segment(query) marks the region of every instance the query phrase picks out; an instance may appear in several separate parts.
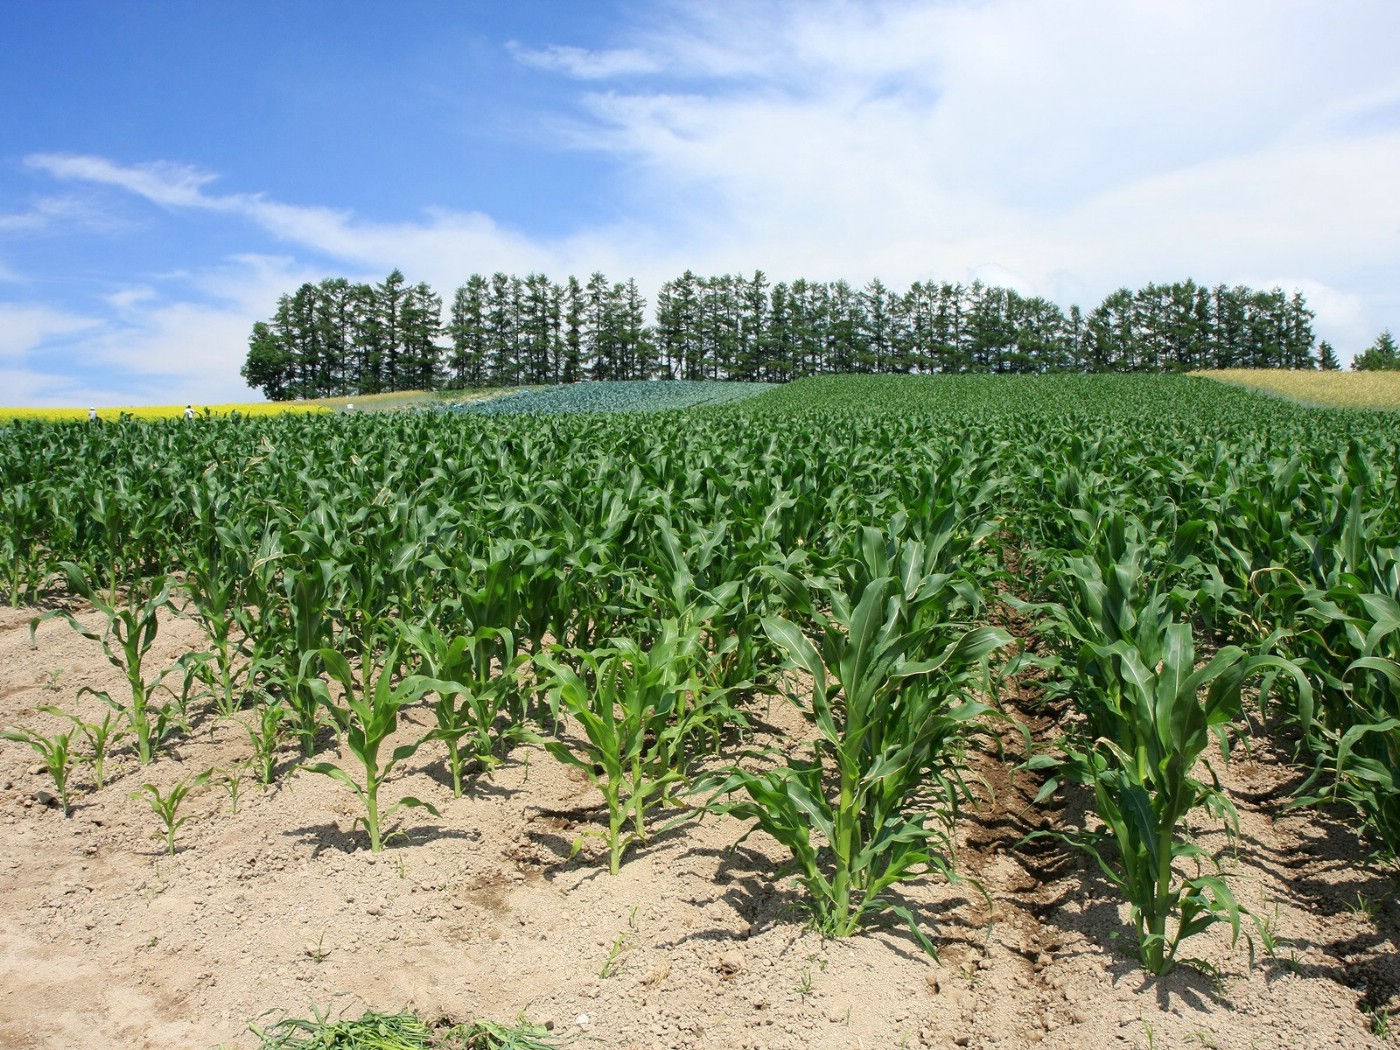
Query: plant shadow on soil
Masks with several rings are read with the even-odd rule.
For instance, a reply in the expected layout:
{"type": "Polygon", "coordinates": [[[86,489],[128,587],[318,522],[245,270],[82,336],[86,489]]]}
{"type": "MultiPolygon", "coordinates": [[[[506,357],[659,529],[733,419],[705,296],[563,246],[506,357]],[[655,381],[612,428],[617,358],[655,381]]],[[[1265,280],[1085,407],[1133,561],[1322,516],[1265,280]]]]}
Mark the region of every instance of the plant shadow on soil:
{"type": "MultiPolygon", "coordinates": [[[[353,853],[368,849],[368,834],[359,825],[348,831],[342,830],[338,823],[333,822],[305,825],[284,830],[283,835],[310,849],[313,859],[326,852],[353,853]]],[[[433,824],[416,824],[410,828],[394,824],[382,832],[385,850],[390,852],[397,844],[421,844],[428,841],[455,840],[474,843],[480,841],[480,833],[473,830],[464,831],[433,824]]]]}

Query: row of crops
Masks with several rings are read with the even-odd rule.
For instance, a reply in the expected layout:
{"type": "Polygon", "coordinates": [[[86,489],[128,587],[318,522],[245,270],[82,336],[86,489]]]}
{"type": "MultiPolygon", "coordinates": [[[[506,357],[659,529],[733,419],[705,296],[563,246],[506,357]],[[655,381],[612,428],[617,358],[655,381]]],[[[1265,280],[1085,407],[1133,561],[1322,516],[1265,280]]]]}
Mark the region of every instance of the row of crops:
{"type": "Polygon", "coordinates": [[[487,415],[669,411],[732,403],[750,398],[771,388],[771,384],[734,382],[677,380],[655,381],[634,381],[588,382],[528,389],[460,405],[459,410],[487,415]]]}
{"type": "Polygon", "coordinates": [[[432,805],[393,791],[394,770],[412,756],[442,763],[461,794],[517,747],[536,745],[589,777],[605,802],[596,828],[611,870],[673,815],[720,809],[770,833],[787,851],[818,928],[840,937],[891,911],[931,950],[928,930],[889,891],[908,878],[954,873],[953,826],[968,791],[967,750],[1014,716],[998,705],[998,683],[1034,665],[1047,702],[1074,712],[1029,758],[1045,803],[1077,790],[1097,809],[1096,830],[1063,834],[1094,854],[1130,903],[1143,965],[1154,974],[1169,971],[1184,940],[1219,921],[1238,927],[1244,914],[1224,876],[1186,830],[1202,812],[1230,823],[1231,804],[1201,760],[1250,726],[1270,733],[1304,773],[1300,802],[1340,805],[1380,854],[1400,848],[1400,509],[1396,499],[1400,436],[1394,415],[1309,410],[1190,377],[844,377],[801,381],[728,405],[674,412],[363,415],[103,426],[10,424],[0,440],[0,589],[16,604],[38,604],[55,585],[97,610],[99,627],[55,608],[123,670],[127,688],[101,696],[112,714],[51,738],[20,726],[7,735],[38,750],[57,780],[123,746],[147,763],[200,718],[235,719],[247,733],[250,766],[265,785],[294,765],[336,778],[359,799],[371,848],[380,849],[395,809],[432,805]],[[811,747],[732,759],[756,695],[783,694],[806,715],[811,747]],[[161,618],[173,609],[200,622],[208,642],[170,674],[146,660],[161,618]]]}

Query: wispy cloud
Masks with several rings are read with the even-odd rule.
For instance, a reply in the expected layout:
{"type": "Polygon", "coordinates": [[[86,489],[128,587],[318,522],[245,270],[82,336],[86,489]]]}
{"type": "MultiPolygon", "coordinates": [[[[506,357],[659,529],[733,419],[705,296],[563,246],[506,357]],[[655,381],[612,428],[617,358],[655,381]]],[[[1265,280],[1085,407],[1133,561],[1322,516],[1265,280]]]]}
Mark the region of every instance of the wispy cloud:
{"type": "Polygon", "coordinates": [[[521,64],[544,71],[557,72],[579,79],[596,80],[655,73],[663,67],[656,57],[636,49],[594,50],[564,45],[553,45],[540,49],[525,48],[512,41],[508,46],[511,53],[521,64]]]}
{"type": "Polygon", "coordinates": [[[42,153],[26,156],[25,163],[31,168],[45,172],[59,179],[104,184],[119,187],[161,205],[172,207],[192,207],[235,208],[239,202],[237,198],[210,197],[203,193],[203,187],[215,180],[215,176],[188,165],[159,161],[135,165],[121,165],[99,156],[54,153],[42,153]]]}
{"type": "Polygon", "coordinates": [[[67,196],[46,196],[34,200],[29,206],[19,210],[0,214],[0,234],[14,235],[75,228],[109,232],[128,228],[128,223],[118,216],[95,206],[92,202],[79,197],[67,196]]]}
{"type": "MultiPolygon", "coordinates": [[[[640,224],[585,230],[559,238],[539,238],[503,226],[483,213],[430,208],[421,221],[386,223],[363,219],[348,211],[280,202],[260,193],[215,194],[206,189],[216,176],[187,166],[165,162],[125,165],[103,157],[47,154],[25,158],[31,166],[59,178],[117,188],[174,211],[205,211],[241,216],[280,241],[302,247],[378,277],[397,266],[444,289],[452,289],[474,270],[517,272],[586,273],[601,266],[629,272],[629,266],[646,265],[646,252],[630,250],[645,244],[648,234],[640,224]]],[[[272,299],[262,307],[270,313],[272,299]]]]}
{"type": "Polygon", "coordinates": [[[99,327],[102,323],[98,319],[69,313],[42,305],[27,305],[11,303],[0,303],[0,359],[21,358],[50,340],[99,327]]]}

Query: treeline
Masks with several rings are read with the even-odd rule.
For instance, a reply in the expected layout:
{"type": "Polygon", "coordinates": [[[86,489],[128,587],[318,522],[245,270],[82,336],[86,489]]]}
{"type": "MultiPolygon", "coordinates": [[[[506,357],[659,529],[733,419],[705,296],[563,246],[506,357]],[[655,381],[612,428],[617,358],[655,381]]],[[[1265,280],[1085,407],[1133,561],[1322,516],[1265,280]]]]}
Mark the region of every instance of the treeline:
{"type": "Polygon", "coordinates": [[[1217,368],[1337,368],[1336,357],[1328,343],[1315,344],[1312,316],[1301,294],[1181,282],[1115,291],[1088,313],[989,284],[917,283],[900,292],[875,279],[859,289],[846,282],[769,282],[765,274],[699,277],[688,271],[660,288],[653,317],[634,280],[611,282],[601,273],[556,284],[543,274],[472,276],[455,292],[444,323],[442,299],[426,284],[409,285],[397,269],[380,284],[353,284],[340,277],[307,284],[279,299],[275,316],[254,326],[242,375],[271,399],[357,395],[393,391],[663,378],[783,381],[821,373],[882,373],[1106,371],[1180,371],[1217,368]]]}

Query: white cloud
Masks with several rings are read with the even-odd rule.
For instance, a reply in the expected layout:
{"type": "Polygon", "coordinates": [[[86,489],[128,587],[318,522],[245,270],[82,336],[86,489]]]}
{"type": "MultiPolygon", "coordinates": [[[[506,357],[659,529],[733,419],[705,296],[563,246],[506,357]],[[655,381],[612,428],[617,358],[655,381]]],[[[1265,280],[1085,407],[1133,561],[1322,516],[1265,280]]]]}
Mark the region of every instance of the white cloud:
{"type": "Polygon", "coordinates": [[[40,306],[0,304],[0,360],[8,365],[0,373],[0,403],[46,405],[200,402],[211,403],[257,399],[238,373],[246,355],[248,336],[254,321],[269,315],[279,294],[319,275],[284,256],[239,255],[216,267],[185,274],[166,275],[159,288],[143,285],[122,289],[105,297],[117,313],[105,320],[72,315],[40,306]]]}
{"type": "Polygon", "coordinates": [[[1329,3],[1150,4],[1091,0],[1071,6],[1004,0],[985,3],[783,4],[691,7],[642,42],[672,70],[708,81],[678,94],[671,82],[586,96],[594,122],[576,128],[573,143],[626,157],[643,179],[649,209],[698,269],[766,269],[774,276],[965,279],[998,271],[1063,302],[1067,290],[1087,306],[1115,286],[1184,277],[1236,283],[1251,274],[1289,272],[1317,287],[1346,288],[1369,303],[1368,314],[1399,309],[1400,203],[1400,84],[1387,53],[1400,32],[1400,5],[1350,4],[1345,18],[1329,3]]]}
{"type": "Polygon", "coordinates": [[[146,198],[158,204],[173,207],[190,206],[221,207],[217,198],[206,197],[202,188],[216,178],[212,174],[201,172],[191,166],[162,161],[124,166],[102,157],[83,155],[45,153],[28,155],[25,159],[26,165],[61,179],[112,185],[146,198]]]}
{"type": "Polygon", "coordinates": [[[524,65],[551,72],[559,72],[579,79],[592,80],[660,72],[661,66],[656,58],[642,51],[633,49],[593,50],[563,45],[554,45],[541,49],[529,49],[512,42],[508,47],[515,58],[524,65]]]}
{"type": "Polygon", "coordinates": [[[45,196],[37,199],[23,210],[0,214],[0,234],[36,233],[61,228],[78,228],[99,231],[112,231],[126,228],[127,224],[118,217],[96,207],[88,200],[71,196],[45,196]]]}
{"type": "Polygon", "coordinates": [[[271,314],[278,295],[319,275],[285,257],[250,254],[239,256],[211,269],[169,277],[164,295],[147,288],[130,289],[136,293],[124,299],[122,320],[73,343],[72,355],[103,386],[119,390],[125,403],[193,402],[214,403],[255,398],[238,373],[246,357],[248,336],[254,322],[271,314]]]}
{"type": "Polygon", "coordinates": [[[147,285],[124,288],[104,296],[104,300],[109,304],[120,311],[124,311],[155,298],[157,294],[154,288],[147,285]]]}
{"type": "Polygon", "coordinates": [[[53,338],[69,336],[101,325],[99,320],[57,310],[47,306],[10,303],[0,303],[0,359],[21,358],[53,338]]]}

